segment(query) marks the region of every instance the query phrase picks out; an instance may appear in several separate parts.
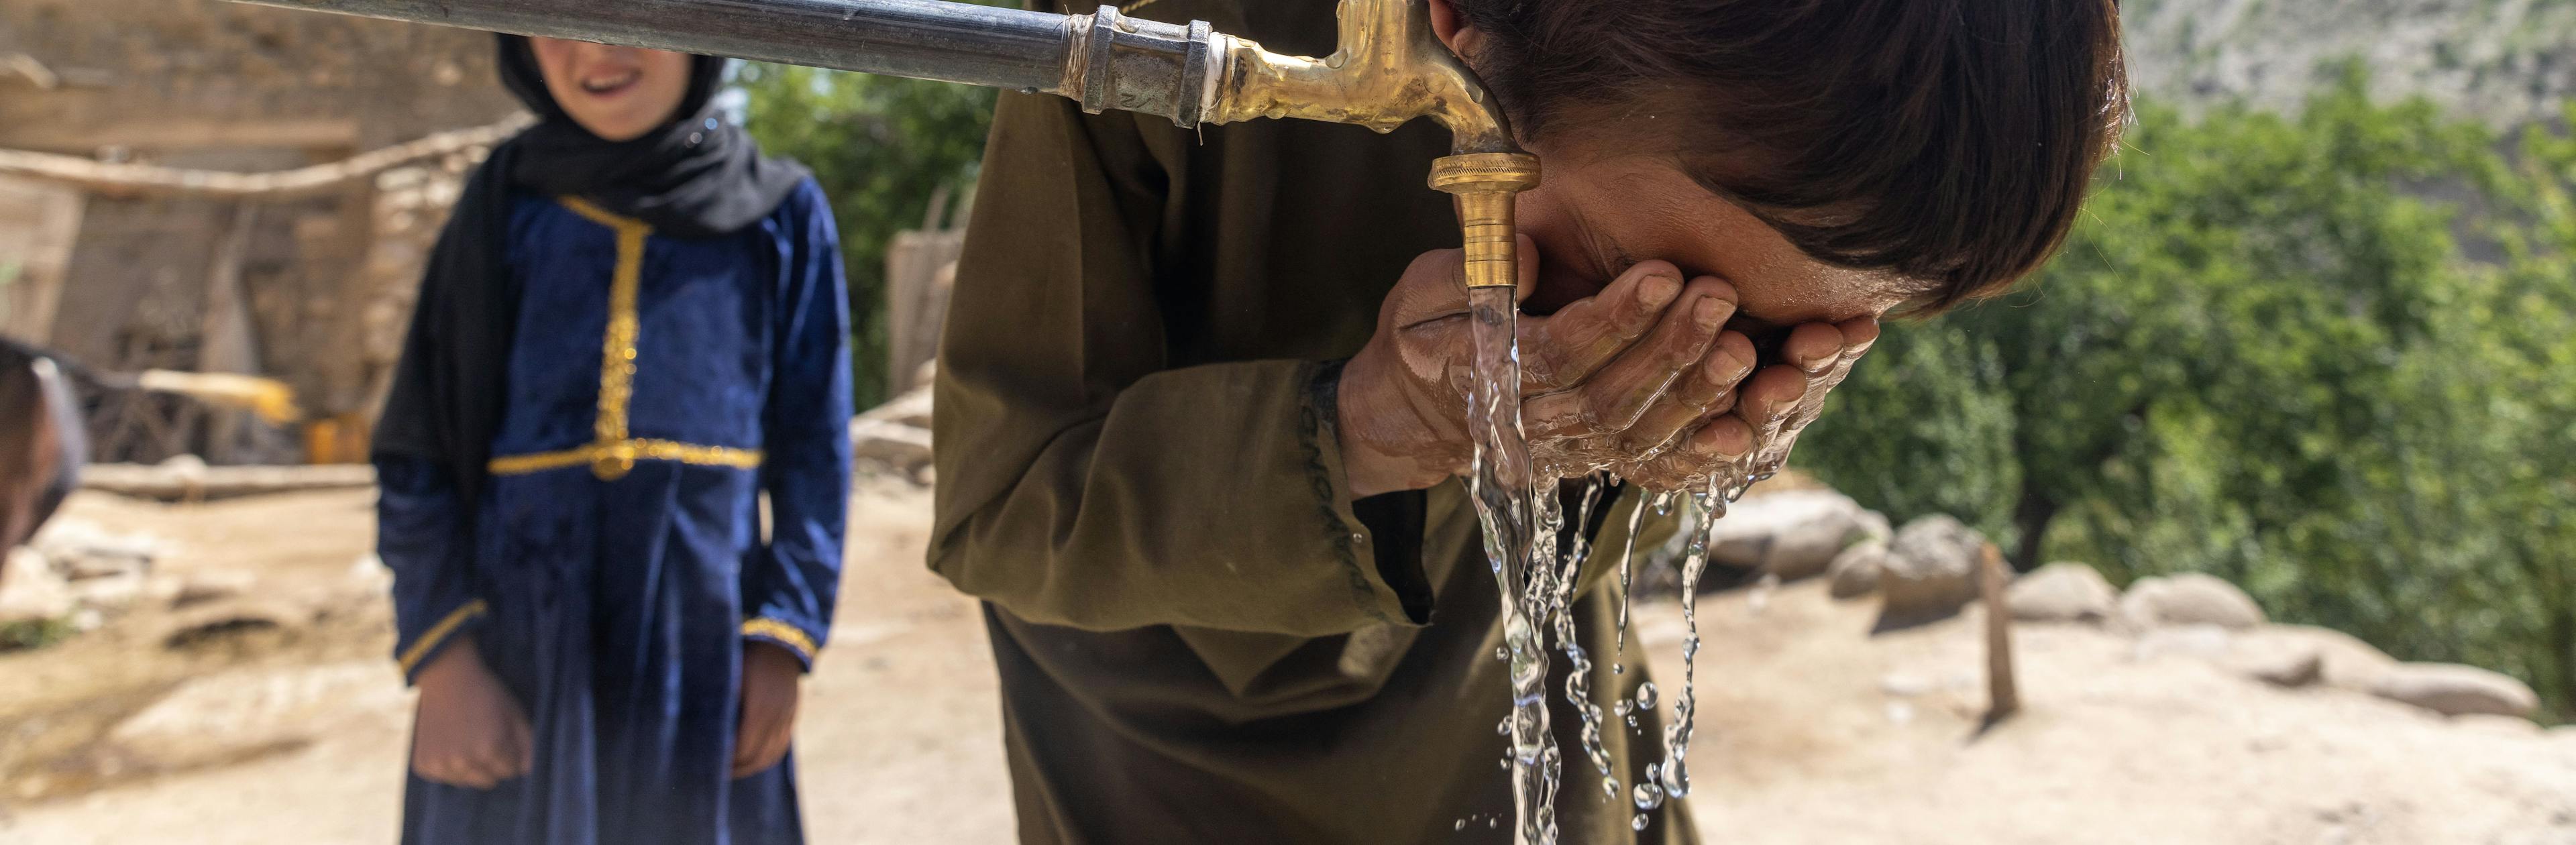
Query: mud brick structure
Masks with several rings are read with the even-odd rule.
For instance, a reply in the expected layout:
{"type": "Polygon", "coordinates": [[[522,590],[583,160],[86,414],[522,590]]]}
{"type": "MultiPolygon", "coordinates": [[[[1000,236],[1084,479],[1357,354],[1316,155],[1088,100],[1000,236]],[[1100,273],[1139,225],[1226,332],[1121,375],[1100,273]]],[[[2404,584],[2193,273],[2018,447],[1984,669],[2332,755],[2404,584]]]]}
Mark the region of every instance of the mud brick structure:
{"type": "MultiPolygon", "coordinates": [[[[187,451],[221,462],[351,459],[382,391],[426,250],[477,150],[468,150],[346,180],[323,192],[247,199],[164,191],[123,192],[39,178],[0,176],[0,334],[54,348],[93,368],[250,372],[284,380],[296,389],[311,421],[302,433],[268,429],[167,396],[115,399],[141,407],[92,409],[98,459],[150,461],[187,451]]],[[[215,171],[269,172],[322,164],[446,131],[502,122],[518,110],[494,80],[488,34],[249,6],[214,0],[0,0],[0,149],[215,171]]]]}

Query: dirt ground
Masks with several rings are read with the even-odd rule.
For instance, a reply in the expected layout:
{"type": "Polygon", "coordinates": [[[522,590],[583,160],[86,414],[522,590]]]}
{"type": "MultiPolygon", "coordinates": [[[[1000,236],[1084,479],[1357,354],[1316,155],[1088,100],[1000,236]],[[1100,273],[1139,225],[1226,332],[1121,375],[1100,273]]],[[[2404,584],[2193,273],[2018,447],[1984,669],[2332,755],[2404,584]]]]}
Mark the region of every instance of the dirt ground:
{"type": "MultiPolygon", "coordinates": [[[[2225,669],[2226,642],[2189,637],[2162,644],[2078,626],[2018,627],[2026,714],[1981,734],[1983,654],[1974,617],[1871,638],[1872,602],[1833,602],[1813,583],[1706,596],[1694,805],[1709,843],[2264,843],[2576,845],[2576,733],[2497,721],[2450,721],[2346,691],[2274,689],[2225,669]]],[[[392,842],[409,703],[389,664],[382,573],[368,558],[371,493],[353,490],[172,507],[82,494],[63,518],[161,539],[159,573],[229,583],[239,593],[174,610],[136,609],[62,645],[0,656],[0,844],[392,842]]],[[[797,743],[810,838],[827,843],[1007,843],[1012,827],[992,671],[976,609],[921,566],[929,493],[895,480],[867,480],[855,502],[841,620],[807,691],[797,743]]],[[[1678,688],[1679,609],[1664,601],[1639,604],[1636,625],[1667,691],[1678,688]]]]}

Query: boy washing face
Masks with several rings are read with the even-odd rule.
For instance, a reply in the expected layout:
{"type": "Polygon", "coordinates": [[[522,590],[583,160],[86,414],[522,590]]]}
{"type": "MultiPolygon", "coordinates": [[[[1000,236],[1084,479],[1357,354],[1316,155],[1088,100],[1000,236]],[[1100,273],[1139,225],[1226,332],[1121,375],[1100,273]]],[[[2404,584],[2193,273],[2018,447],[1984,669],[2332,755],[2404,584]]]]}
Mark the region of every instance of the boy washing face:
{"type": "Polygon", "coordinates": [[[835,602],[849,467],[848,321],[834,223],[819,190],[798,165],[760,157],[749,138],[711,111],[721,60],[568,41],[500,38],[502,77],[542,122],[499,147],[473,177],[435,251],[374,449],[382,483],[379,553],[395,573],[398,664],[421,689],[404,818],[405,843],[775,843],[802,839],[790,744],[800,676],[824,641],[835,602]],[[765,495],[773,520],[761,537],[756,506],[765,495]]]}
{"type": "MultiPolygon", "coordinates": [[[[1003,95],[942,346],[935,422],[939,487],[930,566],[987,605],[1023,843],[1458,843],[1510,841],[1512,800],[1496,726],[1509,700],[1494,579],[1461,484],[1471,451],[1457,379],[1468,349],[1455,213],[1423,179],[1450,139],[1424,123],[1382,137],[1353,126],[1263,121],[1186,132],[1156,118],[1086,113],[1055,97],[1003,95]]],[[[1932,309],[1999,291],[2045,259],[2065,232],[2121,113],[2116,7],[2107,0],[1432,0],[1434,27],[1489,85],[1546,171],[1542,185],[1518,199],[1527,279],[1522,417],[1540,466],[1571,472],[1604,465],[1628,481],[1581,526],[1595,541],[1573,613],[1596,705],[1634,694],[1650,673],[1614,648],[1615,595],[1602,584],[1644,488],[1676,489],[1719,469],[1776,467],[1830,390],[1875,340],[1877,318],[1908,302],[1932,309]]],[[[1566,706],[1557,702],[1556,744],[1566,757],[1556,819],[1565,843],[1695,842],[1684,800],[1640,812],[1623,798],[1660,756],[1654,712],[1603,737],[1622,793],[1605,801],[1566,706]]],[[[1318,56],[1335,48],[1333,3],[1143,0],[1126,11],[1164,21],[1202,20],[1280,51],[1318,56]]],[[[1092,0],[1057,0],[1048,10],[1088,14],[1092,0]]]]}

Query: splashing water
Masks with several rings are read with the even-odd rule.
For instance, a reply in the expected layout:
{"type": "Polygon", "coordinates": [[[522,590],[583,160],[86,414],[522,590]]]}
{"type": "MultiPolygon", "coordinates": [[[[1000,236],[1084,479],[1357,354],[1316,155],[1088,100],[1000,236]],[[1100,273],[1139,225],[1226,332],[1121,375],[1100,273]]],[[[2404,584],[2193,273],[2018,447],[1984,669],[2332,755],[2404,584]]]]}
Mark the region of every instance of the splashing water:
{"type": "Polygon", "coordinates": [[[1618,798],[1619,780],[1603,740],[1603,709],[1592,701],[1590,683],[1592,664],[1579,642],[1572,606],[1582,562],[1589,556],[1589,540],[1584,530],[1589,527],[1591,514],[1605,485],[1599,478],[1588,479],[1575,524],[1577,529],[1569,552],[1553,577],[1556,589],[1551,597],[1548,610],[1553,615],[1555,635],[1571,666],[1565,686],[1565,699],[1583,721],[1580,736],[1587,758],[1601,778],[1601,789],[1605,798],[1614,801],[1618,798]]]}
{"type": "MultiPolygon", "coordinates": [[[[1520,419],[1520,362],[1515,340],[1517,309],[1512,288],[1475,288],[1469,290],[1473,363],[1467,418],[1475,446],[1468,488],[1483,531],[1484,548],[1497,580],[1504,637],[1496,658],[1507,662],[1513,709],[1497,729],[1509,746],[1500,766],[1512,774],[1515,845],[1555,845],[1559,831],[1552,802],[1562,776],[1562,755],[1554,740],[1544,687],[1549,665],[1547,637],[1553,632],[1571,667],[1564,694],[1584,723],[1581,735],[1586,757],[1601,776],[1603,797],[1616,803],[1621,785],[1602,739],[1603,709],[1591,701],[1591,661],[1579,642],[1571,607],[1583,560],[1588,556],[1591,515],[1609,481],[1597,472],[1586,483],[1570,536],[1553,474],[1535,473],[1520,419]]],[[[1664,764],[1647,766],[1632,795],[1635,829],[1644,830],[1650,812],[1689,793],[1686,757],[1695,724],[1694,666],[1699,643],[1694,602],[1716,522],[1751,483],[1741,468],[1733,468],[1690,497],[1702,515],[1684,558],[1681,598],[1685,625],[1683,686],[1675,700],[1675,719],[1664,732],[1664,764]]],[[[1616,655],[1624,656],[1635,536],[1648,507],[1666,516],[1680,494],[1665,491],[1640,504],[1630,515],[1627,545],[1620,554],[1616,655]]],[[[1632,730],[1656,703],[1655,687],[1642,683],[1633,702],[1622,695],[1616,708],[1632,730]]],[[[1488,827],[1499,827],[1499,816],[1487,819],[1488,827]]]]}
{"type": "MultiPolygon", "coordinates": [[[[1693,735],[1696,700],[1695,691],[1695,657],[1701,643],[1696,622],[1695,607],[1700,578],[1704,574],[1716,523],[1726,515],[1729,505],[1741,497],[1748,484],[1739,482],[1721,488],[1712,483],[1711,490],[1692,494],[1700,516],[1686,550],[1681,575],[1680,597],[1685,627],[1682,686],[1674,701],[1674,719],[1664,732],[1665,760],[1660,774],[1663,797],[1677,800],[1688,796],[1690,789],[1686,755],[1693,735]]],[[[1651,707],[1653,692],[1650,687],[1639,689],[1641,707],[1651,707]]]]}

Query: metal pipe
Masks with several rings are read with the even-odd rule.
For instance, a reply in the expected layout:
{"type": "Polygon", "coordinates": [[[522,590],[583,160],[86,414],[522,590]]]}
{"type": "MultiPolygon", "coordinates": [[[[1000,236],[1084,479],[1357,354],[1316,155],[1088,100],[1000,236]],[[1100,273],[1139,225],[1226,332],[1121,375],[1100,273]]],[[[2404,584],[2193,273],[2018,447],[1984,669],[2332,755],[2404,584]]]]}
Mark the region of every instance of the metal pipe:
{"type": "Polygon", "coordinates": [[[1433,35],[1427,0],[1341,0],[1338,51],[1321,59],[1272,53],[1253,41],[1213,32],[1203,20],[1183,25],[1128,18],[1106,4],[1090,15],[1061,15],[930,0],[239,0],[255,4],[928,79],[1071,97],[1092,113],[1115,109],[1162,115],[1185,127],[1262,118],[1298,118],[1358,124],[1384,133],[1417,117],[1429,117],[1451,129],[1455,154],[1436,162],[1432,187],[1457,195],[1470,253],[1470,287],[1513,285],[1512,195],[1538,183],[1538,162],[1519,149],[1502,113],[1470,70],[1433,35]]]}

